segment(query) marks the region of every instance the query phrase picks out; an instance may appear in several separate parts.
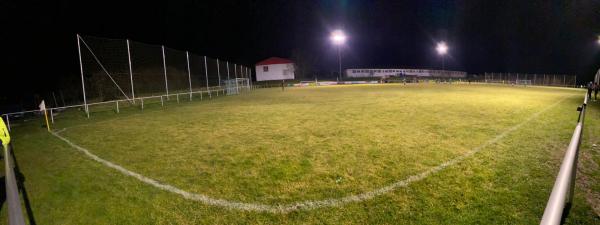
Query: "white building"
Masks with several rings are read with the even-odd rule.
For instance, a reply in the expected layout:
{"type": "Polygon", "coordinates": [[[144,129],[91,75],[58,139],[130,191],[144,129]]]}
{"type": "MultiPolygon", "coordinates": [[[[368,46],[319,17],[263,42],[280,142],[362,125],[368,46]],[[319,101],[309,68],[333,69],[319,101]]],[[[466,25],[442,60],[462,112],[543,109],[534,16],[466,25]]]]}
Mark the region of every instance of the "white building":
{"type": "Polygon", "coordinates": [[[468,73],[461,71],[435,70],[427,69],[346,69],[345,71],[347,77],[352,78],[380,77],[400,77],[404,76],[413,77],[444,78],[466,78],[468,73]]]}
{"type": "Polygon", "coordinates": [[[293,61],[287,59],[275,57],[270,58],[266,59],[257,63],[255,68],[256,74],[256,81],[279,80],[292,80],[295,78],[294,73],[294,65],[293,61]]]}

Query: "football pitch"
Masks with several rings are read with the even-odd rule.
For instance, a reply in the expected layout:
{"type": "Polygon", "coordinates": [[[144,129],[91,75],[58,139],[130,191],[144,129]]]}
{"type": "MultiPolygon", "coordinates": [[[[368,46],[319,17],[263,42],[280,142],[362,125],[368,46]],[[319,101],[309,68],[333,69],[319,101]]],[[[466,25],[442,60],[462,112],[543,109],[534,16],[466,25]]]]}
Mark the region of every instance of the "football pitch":
{"type": "MultiPolygon", "coordinates": [[[[97,111],[87,120],[81,112],[64,112],[49,134],[38,120],[16,126],[12,130],[14,150],[23,176],[37,224],[537,224],[542,215],[561,161],[577,120],[577,106],[582,103],[584,92],[576,89],[472,84],[385,84],[381,85],[362,85],[258,89],[236,96],[222,96],[208,100],[176,103],[172,99],[162,108],[160,103],[147,106],[143,111],[130,106],[117,114],[109,110],[97,111]]],[[[576,198],[567,223],[599,223],[582,194],[576,191],[576,198]]],[[[599,117],[597,108],[591,107],[588,117],[599,117]]],[[[587,127],[598,125],[586,122],[587,127]]]]}

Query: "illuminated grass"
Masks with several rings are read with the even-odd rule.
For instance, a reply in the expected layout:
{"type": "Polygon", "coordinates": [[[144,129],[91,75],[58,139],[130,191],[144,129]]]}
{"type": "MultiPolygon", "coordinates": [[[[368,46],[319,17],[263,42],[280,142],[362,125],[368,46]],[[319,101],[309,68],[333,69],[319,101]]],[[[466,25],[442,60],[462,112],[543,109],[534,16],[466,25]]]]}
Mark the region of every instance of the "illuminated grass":
{"type": "MultiPolygon", "coordinates": [[[[438,165],[477,147],[557,101],[564,101],[497,143],[458,164],[411,185],[368,201],[338,207],[295,212],[284,215],[238,211],[203,205],[151,187],[94,162],[38,128],[25,126],[14,131],[16,153],[19,158],[39,224],[73,224],[218,223],[321,223],[342,224],[389,223],[453,224],[468,223],[537,223],[541,215],[564,151],[576,121],[576,105],[580,103],[582,92],[566,89],[509,87],[482,85],[428,85],[382,85],[298,88],[258,90],[250,94],[217,98],[209,101],[175,104],[171,102],[162,110],[160,104],[147,107],[144,113],[130,107],[117,116],[108,111],[93,114],[89,121],[81,118],[63,119],[55,129],[68,128],[60,134],[103,158],[136,172],[187,191],[223,199],[253,203],[284,204],[301,201],[343,197],[376,189],[438,165]]],[[[590,210],[583,201],[573,209],[573,220],[584,223],[594,221],[587,214],[590,210]]]]}

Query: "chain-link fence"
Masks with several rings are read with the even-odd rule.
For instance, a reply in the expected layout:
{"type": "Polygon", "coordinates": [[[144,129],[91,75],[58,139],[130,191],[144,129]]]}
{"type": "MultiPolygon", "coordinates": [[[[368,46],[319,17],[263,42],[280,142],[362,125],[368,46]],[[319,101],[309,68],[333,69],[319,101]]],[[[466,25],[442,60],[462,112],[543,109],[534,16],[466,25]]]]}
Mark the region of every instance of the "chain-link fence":
{"type": "MultiPolygon", "coordinates": [[[[178,50],[158,45],[154,45],[119,39],[111,39],[87,36],[78,36],[82,85],[82,95],[84,108],[89,117],[90,107],[101,103],[120,102],[131,105],[143,104],[145,99],[152,98],[156,99],[160,98],[161,105],[175,97],[178,103],[181,99],[191,100],[196,96],[202,99],[225,94],[225,90],[221,85],[224,80],[238,78],[250,79],[250,68],[205,56],[201,56],[185,51],[178,50]],[[222,68],[228,73],[222,75],[222,68]],[[230,73],[233,68],[233,78],[230,73]]],[[[249,89],[249,85],[245,87],[249,89]]]]}
{"type": "Polygon", "coordinates": [[[482,75],[478,75],[476,80],[487,83],[514,84],[525,83],[529,83],[533,85],[546,86],[571,87],[575,87],[577,80],[575,75],[555,74],[531,74],[509,73],[485,73],[482,75]]]}

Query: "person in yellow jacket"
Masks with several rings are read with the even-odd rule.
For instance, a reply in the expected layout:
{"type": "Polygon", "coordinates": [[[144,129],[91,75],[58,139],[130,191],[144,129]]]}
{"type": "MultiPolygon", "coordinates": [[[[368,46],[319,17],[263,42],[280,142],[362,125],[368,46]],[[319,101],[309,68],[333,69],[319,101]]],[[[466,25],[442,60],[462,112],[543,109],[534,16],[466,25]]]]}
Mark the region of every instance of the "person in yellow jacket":
{"type": "Polygon", "coordinates": [[[0,118],[0,141],[4,147],[7,147],[10,142],[10,137],[9,132],[2,118],[0,118]]]}

